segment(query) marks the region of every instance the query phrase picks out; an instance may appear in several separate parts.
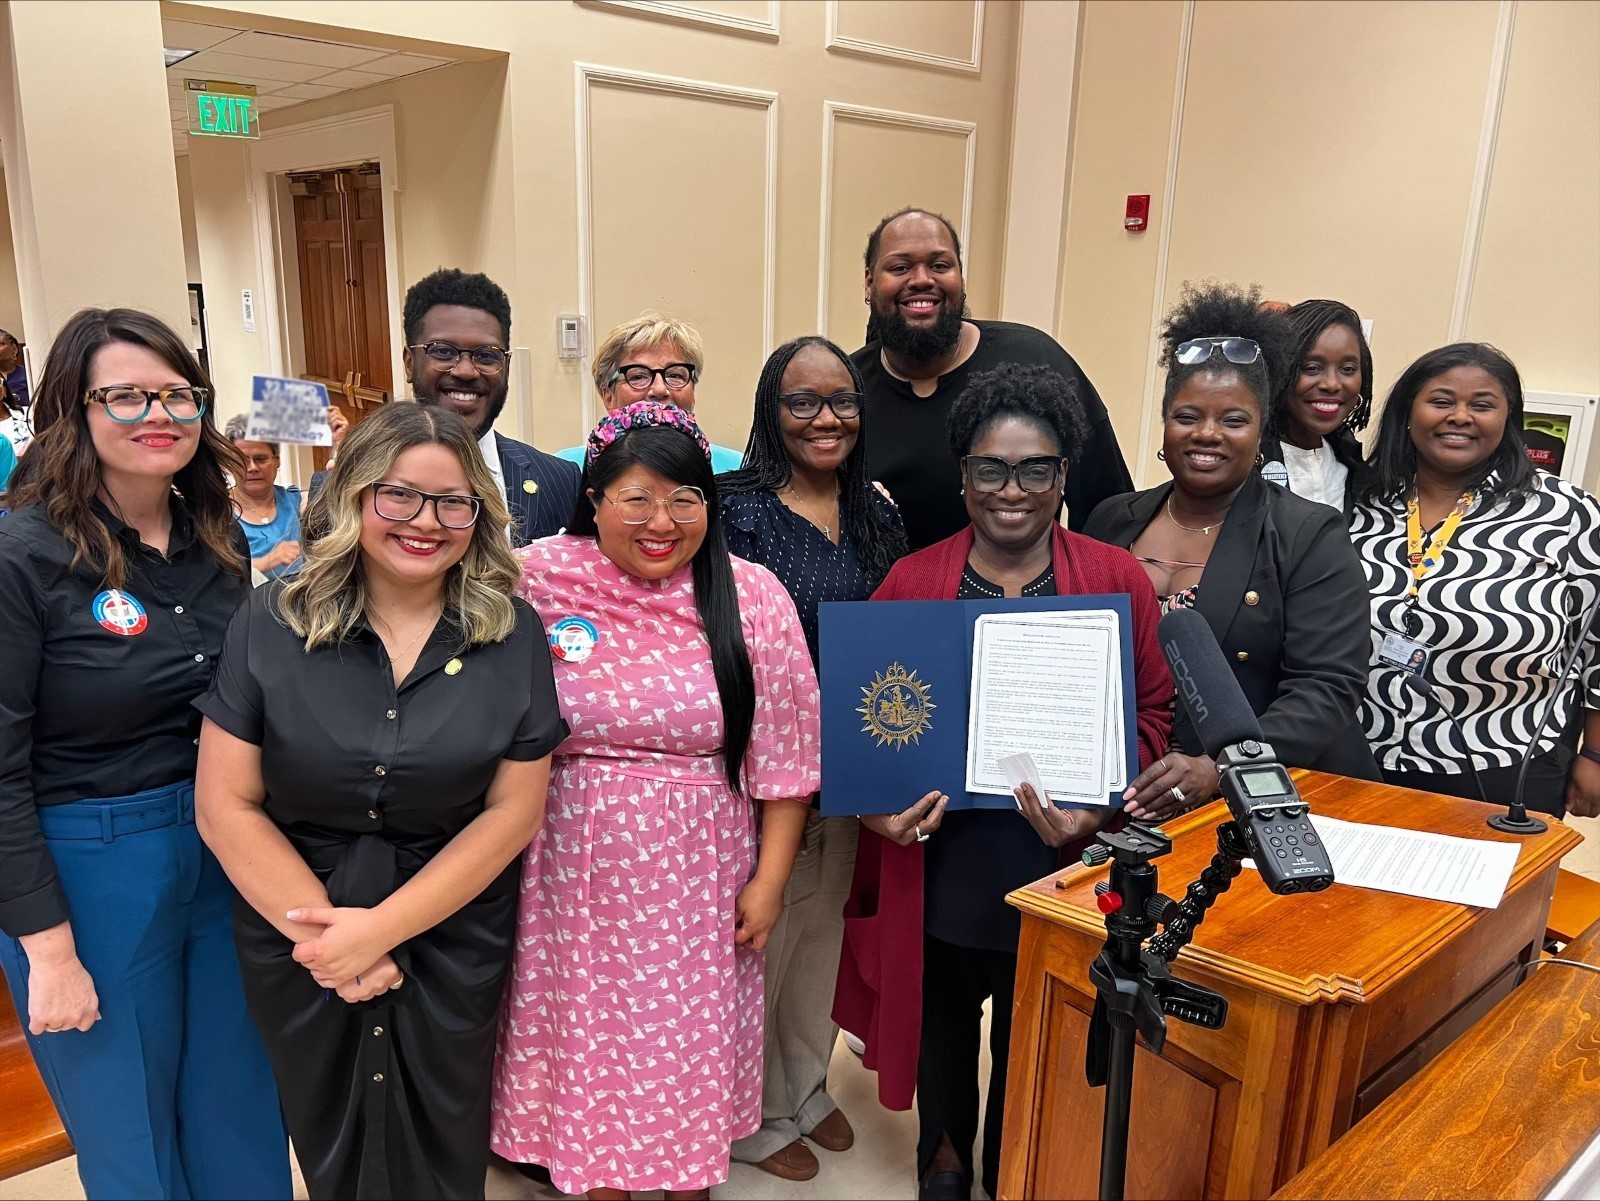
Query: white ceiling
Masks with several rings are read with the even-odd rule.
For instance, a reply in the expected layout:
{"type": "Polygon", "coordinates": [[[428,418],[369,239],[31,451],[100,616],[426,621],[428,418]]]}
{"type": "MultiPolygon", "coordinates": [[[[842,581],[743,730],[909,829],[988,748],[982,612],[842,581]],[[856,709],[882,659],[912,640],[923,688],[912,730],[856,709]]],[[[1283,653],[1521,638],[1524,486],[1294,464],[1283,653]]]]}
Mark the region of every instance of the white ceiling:
{"type": "Polygon", "coordinates": [[[187,153],[188,124],[184,80],[194,78],[253,84],[257,89],[258,111],[267,112],[447,65],[452,59],[425,55],[389,52],[370,48],[227,27],[163,19],[163,45],[169,50],[191,50],[199,52],[167,69],[169,103],[175,151],[187,153]]]}

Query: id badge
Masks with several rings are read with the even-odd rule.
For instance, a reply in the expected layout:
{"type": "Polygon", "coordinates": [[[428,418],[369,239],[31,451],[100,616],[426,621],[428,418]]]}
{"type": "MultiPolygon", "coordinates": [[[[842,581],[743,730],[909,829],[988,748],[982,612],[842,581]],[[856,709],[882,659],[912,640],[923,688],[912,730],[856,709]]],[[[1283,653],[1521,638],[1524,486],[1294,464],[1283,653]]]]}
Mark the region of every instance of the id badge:
{"type": "Polygon", "coordinates": [[[1425,675],[1431,652],[1426,644],[1398,633],[1387,633],[1383,637],[1378,654],[1380,662],[1419,677],[1425,675]]]}

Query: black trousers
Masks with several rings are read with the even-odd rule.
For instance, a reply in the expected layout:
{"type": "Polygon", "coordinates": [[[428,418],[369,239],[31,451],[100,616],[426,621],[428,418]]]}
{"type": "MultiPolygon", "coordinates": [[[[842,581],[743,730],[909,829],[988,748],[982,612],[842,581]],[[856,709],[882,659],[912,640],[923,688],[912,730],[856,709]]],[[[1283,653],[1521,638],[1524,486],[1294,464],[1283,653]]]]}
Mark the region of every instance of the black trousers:
{"type": "MultiPolygon", "coordinates": [[[[1383,770],[1383,778],[1387,784],[1474,800],[1485,799],[1493,805],[1509,805],[1514,797],[1520,768],[1519,764],[1510,767],[1478,769],[1477,777],[1482,782],[1483,794],[1481,798],[1473,774],[1469,771],[1455,774],[1402,770],[1383,770]]],[[[1566,791],[1573,755],[1567,746],[1558,743],[1551,751],[1534,757],[1529,764],[1523,794],[1524,803],[1529,810],[1561,817],[1565,814],[1566,791]]]]}
{"type": "Polygon", "coordinates": [[[978,1130],[979,1100],[978,1078],[983,1001],[992,998],[989,1042],[991,1062],[983,1130],[983,1155],[981,1181],[990,1198],[996,1195],[1001,1145],[1012,1009],[1018,953],[958,946],[924,934],[921,1038],[916,1098],[919,1121],[918,1182],[925,1177],[943,1135],[948,1136],[969,1181],[973,1175],[973,1150],[978,1130]]]}

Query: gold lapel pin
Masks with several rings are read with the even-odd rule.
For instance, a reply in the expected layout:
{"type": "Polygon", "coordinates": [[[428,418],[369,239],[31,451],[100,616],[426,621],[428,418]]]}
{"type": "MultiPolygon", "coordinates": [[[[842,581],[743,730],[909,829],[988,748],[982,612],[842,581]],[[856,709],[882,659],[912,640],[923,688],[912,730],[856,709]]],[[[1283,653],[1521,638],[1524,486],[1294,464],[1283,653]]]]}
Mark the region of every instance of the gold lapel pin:
{"type": "Polygon", "coordinates": [[[446,663],[444,670],[446,674],[450,676],[454,676],[460,673],[464,667],[460,659],[453,658],[446,663]]]}
{"type": "Polygon", "coordinates": [[[539,492],[539,486],[536,481],[528,480],[523,482],[523,489],[526,494],[535,495],[539,492]]]}

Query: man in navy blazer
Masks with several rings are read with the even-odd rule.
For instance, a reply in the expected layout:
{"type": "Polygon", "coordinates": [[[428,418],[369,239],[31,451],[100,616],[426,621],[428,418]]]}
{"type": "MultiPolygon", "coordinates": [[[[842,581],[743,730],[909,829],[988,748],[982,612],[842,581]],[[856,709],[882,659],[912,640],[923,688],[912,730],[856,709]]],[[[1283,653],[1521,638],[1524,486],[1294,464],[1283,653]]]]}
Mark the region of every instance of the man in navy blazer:
{"type": "Polygon", "coordinates": [[[445,407],[461,415],[477,433],[486,462],[504,490],[513,521],[509,533],[514,547],[558,532],[568,524],[577,498],[581,473],[576,466],[495,431],[492,425],[506,404],[509,386],[511,313],[507,293],[485,275],[443,267],[415,283],[406,294],[403,319],[407,345],[403,353],[406,378],[418,403],[445,407]]]}

